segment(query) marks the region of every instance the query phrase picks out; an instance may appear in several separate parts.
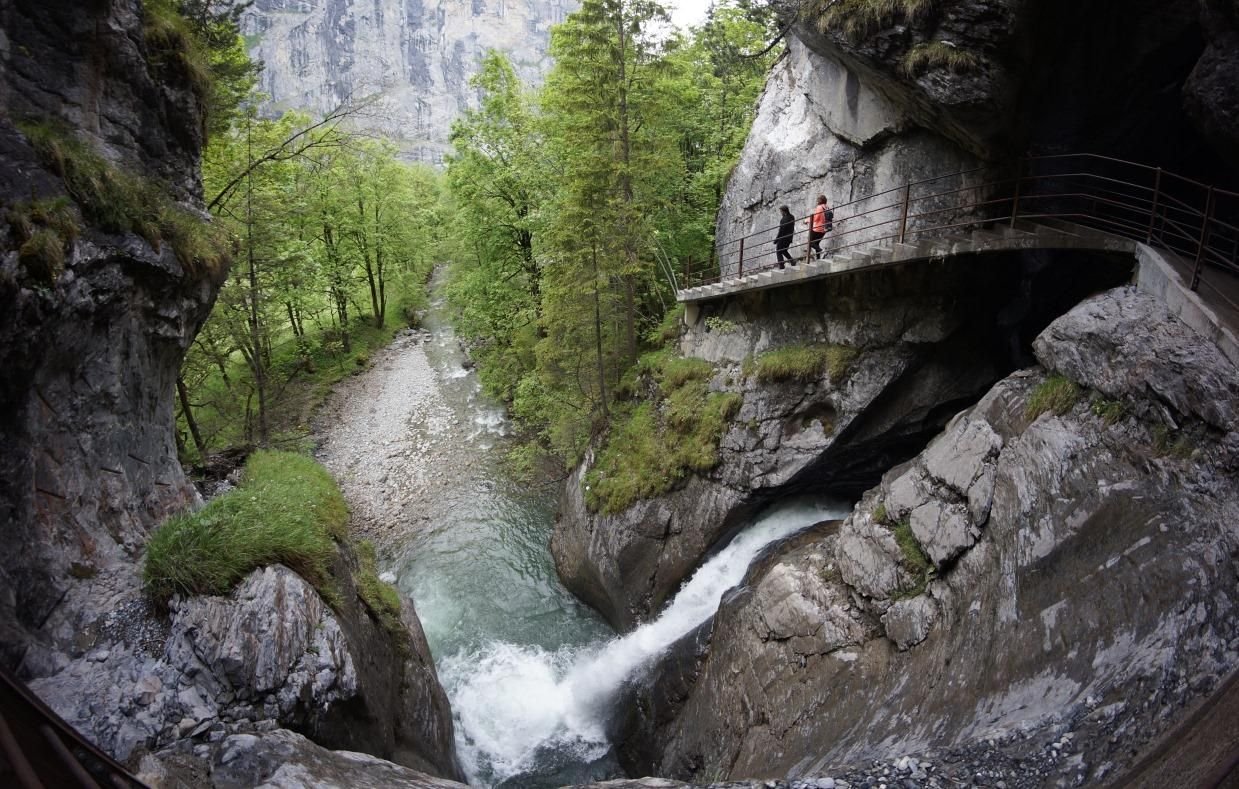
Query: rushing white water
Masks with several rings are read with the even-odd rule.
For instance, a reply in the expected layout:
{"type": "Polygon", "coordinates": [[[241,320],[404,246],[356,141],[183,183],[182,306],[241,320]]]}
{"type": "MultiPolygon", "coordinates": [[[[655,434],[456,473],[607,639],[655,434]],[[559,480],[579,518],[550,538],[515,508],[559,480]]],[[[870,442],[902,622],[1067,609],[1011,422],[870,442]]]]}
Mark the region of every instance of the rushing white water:
{"type": "Polygon", "coordinates": [[[602,758],[610,749],[605,730],[613,699],[624,684],[670,646],[714,614],[726,592],[740,583],[753,560],[765,547],[823,520],[843,517],[847,508],[800,502],[785,505],[764,515],[700,568],[658,618],[627,635],[589,647],[554,651],[494,641],[478,650],[464,650],[440,663],[439,671],[457,716],[457,747],[471,782],[492,784],[560,762],[587,763],[602,758]]]}

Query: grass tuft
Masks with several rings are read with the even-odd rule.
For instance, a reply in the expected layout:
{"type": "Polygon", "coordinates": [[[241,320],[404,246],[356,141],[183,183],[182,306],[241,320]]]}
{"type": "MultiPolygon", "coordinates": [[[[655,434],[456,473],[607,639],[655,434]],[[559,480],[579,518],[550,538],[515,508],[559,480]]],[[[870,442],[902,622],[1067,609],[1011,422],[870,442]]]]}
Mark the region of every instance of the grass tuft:
{"type": "Polygon", "coordinates": [[[900,69],[906,76],[914,77],[926,71],[936,69],[944,69],[956,74],[971,72],[978,68],[979,60],[976,55],[944,41],[931,41],[917,45],[905,54],[901,62],[900,69]]]}
{"type": "Polygon", "coordinates": [[[913,533],[909,520],[906,518],[890,527],[902,555],[903,561],[907,569],[920,580],[911,587],[900,590],[897,597],[904,599],[917,596],[923,592],[936,571],[934,564],[913,533]]]}
{"type": "Polygon", "coordinates": [[[241,487],[217,498],[197,512],[172,517],[152,534],[143,569],[144,585],[157,603],[164,604],[175,594],[225,594],[254,569],[279,562],[295,570],[331,599],[330,563],[336,554],[336,542],[346,536],[347,509],[342,496],[328,472],[309,457],[286,452],[258,451],[247,460],[241,487]]]}
{"type": "Polygon", "coordinates": [[[1032,392],[1025,410],[1025,417],[1030,421],[1034,420],[1044,413],[1049,412],[1059,415],[1066,413],[1077,403],[1081,395],[1080,386],[1057,373],[1050,376],[1032,392]]]}
{"type": "Polygon", "coordinates": [[[657,385],[653,401],[636,403],[614,413],[610,431],[593,466],[585,476],[585,499],[588,507],[595,512],[618,513],[637,501],[665,493],[689,473],[709,470],[717,464],[719,442],[729,422],[734,418],[742,403],[742,396],[735,393],[709,392],[708,382],[714,371],[712,364],[699,359],[687,359],[663,353],[652,353],[642,357],[638,364],[640,374],[651,377],[657,385]]]}
{"type": "Polygon", "coordinates": [[[182,16],[173,0],[145,0],[143,33],[154,63],[158,66],[176,71],[190,86],[201,102],[210,96],[214,85],[214,80],[209,53],[195,34],[189,22],[182,16]]]}
{"type": "Polygon", "coordinates": [[[805,382],[815,381],[825,372],[829,375],[831,382],[837,385],[845,379],[858,355],[858,350],[846,346],[831,344],[817,344],[802,346],[792,346],[766,352],[758,356],[755,361],[756,376],[759,381],[772,382],[791,380],[805,382]]]}
{"type": "Polygon", "coordinates": [[[58,234],[48,228],[39,228],[21,245],[18,255],[19,262],[34,281],[50,286],[53,285],[64,269],[65,259],[64,242],[58,234]]]}
{"type": "Polygon", "coordinates": [[[817,19],[818,30],[824,33],[831,30],[841,31],[849,40],[856,42],[900,21],[913,21],[923,18],[933,11],[938,0],[836,0],[829,2],[823,0],[821,12],[817,19]]]}

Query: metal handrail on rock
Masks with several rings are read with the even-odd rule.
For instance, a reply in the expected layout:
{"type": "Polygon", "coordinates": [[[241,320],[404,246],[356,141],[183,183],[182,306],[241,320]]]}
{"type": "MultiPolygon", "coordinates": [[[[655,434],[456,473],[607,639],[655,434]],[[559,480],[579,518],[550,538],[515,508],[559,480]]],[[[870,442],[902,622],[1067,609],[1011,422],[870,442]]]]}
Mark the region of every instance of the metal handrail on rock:
{"type": "MultiPolygon", "coordinates": [[[[970,184],[971,178],[1002,168],[974,168],[907,183],[833,207],[835,228],[822,240],[825,260],[813,261],[806,230],[798,230],[791,248],[793,264],[816,276],[919,257],[908,245],[923,244],[927,258],[952,254],[950,246],[929,242],[952,242],[972,233],[1005,229],[1013,237],[1026,228],[1015,248],[1049,248],[1059,245],[1057,240],[1081,229],[1135,241],[1174,253],[1191,266],[1190,289],[1196,291],[1204,283],[1220,301],[1239,311],[1239,301],[1219,287],[1222,276],[1239,276],[1239,195],[1156,167],[1094,154],[1063,154],[1025,158],[1008,168],[1010,176],[970,184]],[[862,265],[837,265],[862,259],[862,265]],[[1041,225],[1051,232],[1034,232],[1041,225]]],[[[716,246],[717,271],[687,272],[679,298],[685,301],[711,294],[702,288],[729,282],[728,293],[746,289],[740,282],[747,280],[755,288],[772,286],[771,278],[756,276],[783,268],[776,259],[775,224],[720,243],[716,246]]],[[[962,245],[959,252],[978,252],[977,246],[962,245]]],[[[798,228],[809,217],[797,217],[798,228]]]]}

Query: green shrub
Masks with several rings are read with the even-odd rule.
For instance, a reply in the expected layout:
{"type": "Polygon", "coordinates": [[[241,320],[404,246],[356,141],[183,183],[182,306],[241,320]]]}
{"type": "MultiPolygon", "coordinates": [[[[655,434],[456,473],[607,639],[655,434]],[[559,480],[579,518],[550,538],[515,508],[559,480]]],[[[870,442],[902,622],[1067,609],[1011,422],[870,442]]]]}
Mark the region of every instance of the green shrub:
{"type": "Polygon", "coordinates": [[[846,346],[825,343],[805,346],[790,346],[762,353],[755,361],[756,374],[759,381],[772,382],[793,380],[803,382],[816,381],[824,371],[836,385],[845,379],[858,354],[858,350],[846,346]]]}
{"type": "Polygon", "coordinates": [[[958,74],[973,71],[978,67],[979,61],[976,55],[943,41],[932,41],[915,45],[902,59],[900,69],[907,76],[914,77],[928,70],[935,69],[945,69],[958,74]]]}
{"type": "Polygon", "coordinates": [[[58,279],[64,268],[65,260],[64,241],[54,232],[46,228],[39,228],[20,246],[18,257],[21,265],[35,281],[51,286],[58,279]]]}
{"type": "Polygon", "coordinates": [[[585,500],[591,510],[612,513],[620,512],[637,501],[665,493],[690,472],[708,470],[717,464],[719,442],[728,424],[739,410],[743,398],[737,393],[709,392],[708,381],[713,374],[714,367],[701,359],[687,359],[655,352],[642,357],[638,364],[641,373],[654,379],[658,387],[653,402],[641,402],[613,413],[610,431],[585,479],[585,500]]]}
{"type": "Polygon", "coordinates": [[[336,553],[335,541],[345,539],[348,508],[330,475],[311,458],[286,452],[260,451],[248,458],[240,487],[213,500],[197,512],[173,517],[153,533],[143,568],[143,580],[150,595],[161,604],[176,594],[225,594],[255,568],[281,562],[301,574],[331,600],[330,564],[336,553]]]}
{"type": "Polygon", "coordinates": [[[1048,411],[1058,415],[1066,413],[1077,403],[1081,394],[1080,387],[1070,380],[1058,374],[1050,376],[1033,390],[1025,410],[1025,417],[1031,421],[1048,411]]]}
{"type": "Polygon", "coordinates": [[[651,345],[661,345],[678,339],[683,329],[684,304],[680,303],[668,311],[658,325],[646,334],[651,345]]]}

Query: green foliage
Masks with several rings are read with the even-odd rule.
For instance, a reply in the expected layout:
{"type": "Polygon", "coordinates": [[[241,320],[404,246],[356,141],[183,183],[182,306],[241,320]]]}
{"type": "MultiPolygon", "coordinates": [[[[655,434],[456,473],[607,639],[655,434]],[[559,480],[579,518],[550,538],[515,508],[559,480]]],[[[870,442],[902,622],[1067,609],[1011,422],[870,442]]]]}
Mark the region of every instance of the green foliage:
{"type": "Polygon", "coordinates": [[[358,595],[366,607],[384,629],[395,637],[395,642],[402,650],[408,647],[407,629],[401,617],[401,600],[398,592],[394,587],[380,580],[378,576],[376,552],[372,542],[363,539],[355,546],[360,568],[355,576],[358,595]]]}
{"type": "Polygon", "coordinates": [[[945,69],[957,74],[973,71],[980,65],[976,55],[944,41],[932,41],[916,45],[903,56],[900,68],[905,75],[914,77],[926,71],[936,69],[945,69]]]}
{"type": "Polygon", "coordinates": [[[1127,406],[1122,400],[1106,398],[1099,396],[1092,400],[1090,407],[1093,413],[1104,421],[1106,425],[1113,425],[1122,420],[1127,414],[1127,406]]]}
{"type": "Polygon", "coordinates": [[[250,60],[244,40],[240,34],[241,13],[253,3],[233,0],[145,0],[143,33],[154,65],[178,81],[189,85],[198,97],[208,139],[226,131],[236,118],[239,106],[251,95],[257,81],[259,65],[250,60]]]}
{"type": "Polygon", "coordinates": [[[455,125],[447,178],[453,202],[449,298],[458,315],[457,330],[472,341],[486,390],[511,402],[512,411],[540,445],[566,465],[575,461],[618,404],[638,393],[640,354],[680,336],[682,307],[675,305],[672,283],[707,264],[713,242],[714,218],[728,173],[743,144],[773,52],[758,56],[772,30],[748,11],[724,2],[713,7],[709,20],[688,39],[661,29],[666,11],[649,0],[588,0],[551,34],[555,68],[536,95],[525,90],[504,57],[489,52],[473,85],[480,92],[480,106],[455,125]]]}
{"type": "Polygon", "coordinates": [[[706,319],[705,323],[708,331],[712,332],[727,333],[735,330],[738,326],[733,322],[717,316],[711,316],[706,319]]]}
{"type": "Polygon", "coordinates": [[[639,403],[618,412],[613,416],[610,431],[585,479],[587,505],[594,511],[617,513],[639,500],[665,493],[690,473],[707,471],[717,465],[719,442],[728,424],[739,410],[743,398],[737,393],[709,392],[708,382],[713,373],[713,366],[703,360],[682,358],[663,353],[646,355],[642,360],[643,373],[653,379],[655,396],[652,401],[639,403]]]}
{"type": "Polygon", "coordinates": [[[175,594],[225,594],[252,570],[273,563],[282,563],[295,570],[321,590],[330,588],[330,564],[336,553],[335,541],[346,537],[347,508],[330,474],[310,458],[289,453],[264,451],[254,453],[246,464],[241,487],[218,497],[197,512],[173,517],[156,530],[149,543],[143,570],[143,580],[150,595],[162,605],[175,594]]]}
{"type": "Polygon", "coordinates": [[[839,30],[852,41],[858,41],[901,20],[910,21],[925,17],[935,9],[938,0],[819,0],[817,24],[820,31],[839,30]]]}
{"type": "MultiPolygon", "coordinates": [[[[112,166],[66,129],[52,123],[27,122],[19,125],[40,157],[63,181],[68,194],[78,206],[85,218],[106,232],[119,233],[131,232],[141,236],[158,251],[166,240],[183,268],[192,277],[222,278],[230,260],[226,238],[221,231],[193,213],[175,204],[158,185],[112,166]]],[[[63,237],[77,224],[62,205],[45,224],[63,237]]]]}
{"type": "Polygon", "coordinates": [[[815,381],[825,372],[836,387],[845,379],[858,355],[857,349],[835,344],[823,343],[803,346],[790,346],[762,353],[755,359],[755,369],[758,380],[766,382],[786,381],[791,380],[804,382],[815,381]]]}
{"type": "Polygon", "coordinates": [[[1030,397],[1025,410],[1025,418],[1031,421],[1048,411],[1061,416],[1073,408],[1081,396],[1080,386],[1060,375],[1053,374],[1035,388],[1030,397]]]}

